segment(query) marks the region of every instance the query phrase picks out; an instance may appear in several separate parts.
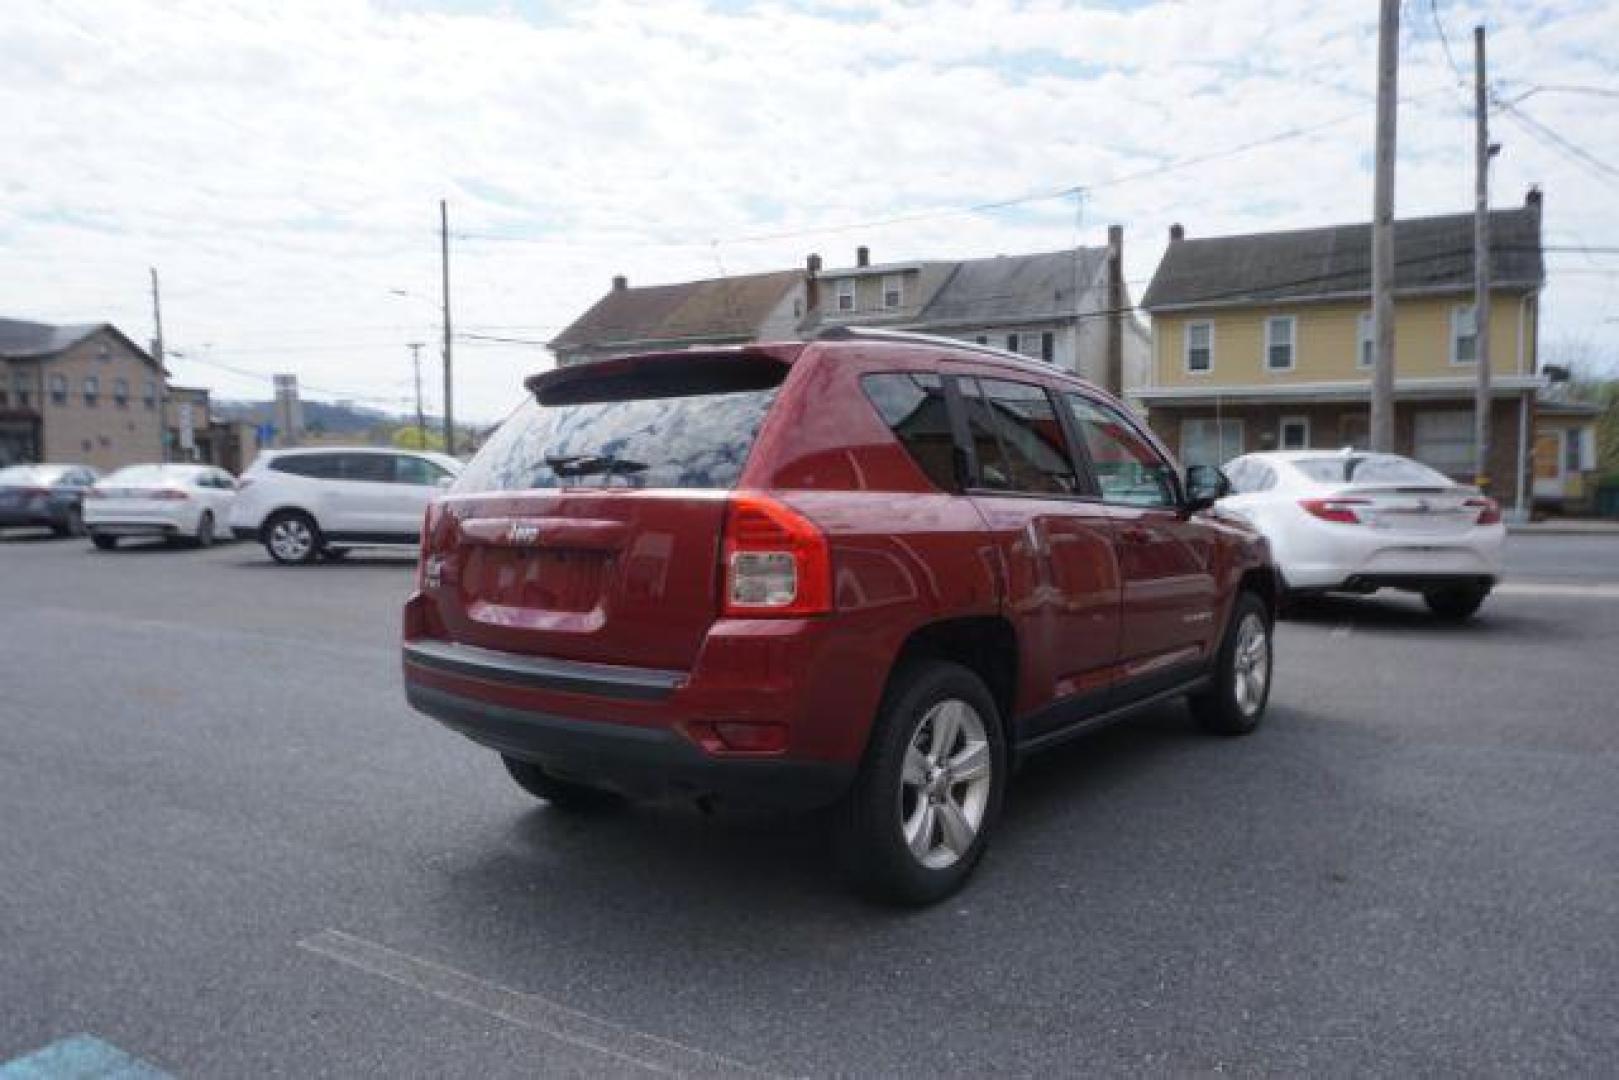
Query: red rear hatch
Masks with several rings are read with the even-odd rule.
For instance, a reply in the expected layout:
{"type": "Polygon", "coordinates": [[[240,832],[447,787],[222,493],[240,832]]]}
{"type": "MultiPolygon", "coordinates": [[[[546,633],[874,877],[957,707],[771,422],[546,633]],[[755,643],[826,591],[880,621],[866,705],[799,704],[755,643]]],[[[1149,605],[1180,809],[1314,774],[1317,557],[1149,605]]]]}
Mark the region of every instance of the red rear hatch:
{"type": "Polygon", "coordinates": [[[561,369],[529,380],[534,396],[491,438],[438,510],[426,544],[424,576],[449,639],[496,650],[582,661],[671,669],[689,669],[719,608],[720,547],[727,501],[796,350],[767,348],[662,354],[561,369]]]}

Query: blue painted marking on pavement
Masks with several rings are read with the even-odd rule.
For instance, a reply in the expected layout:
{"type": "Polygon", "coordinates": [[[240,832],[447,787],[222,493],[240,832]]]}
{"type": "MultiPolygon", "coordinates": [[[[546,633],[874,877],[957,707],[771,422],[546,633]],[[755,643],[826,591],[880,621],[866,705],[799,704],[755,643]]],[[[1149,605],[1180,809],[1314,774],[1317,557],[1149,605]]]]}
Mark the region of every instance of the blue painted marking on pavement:
{"type": "Polygon", "coordinates": [[[169,1074],[125,1053],[114,1046],[87,1034],[81,1034],[59,1040],[25,1056],[0,1064],[0,1080],[172,1080],[169,1074]]]}

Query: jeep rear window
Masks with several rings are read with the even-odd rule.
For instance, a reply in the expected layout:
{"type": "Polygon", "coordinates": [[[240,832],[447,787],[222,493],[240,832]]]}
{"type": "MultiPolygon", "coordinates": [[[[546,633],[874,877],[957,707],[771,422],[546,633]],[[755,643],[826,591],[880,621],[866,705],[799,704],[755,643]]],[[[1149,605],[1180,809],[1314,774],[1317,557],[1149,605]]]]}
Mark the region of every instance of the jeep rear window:
{"type": "MultiPolygon", "coordinates": [[[[776,395],[775,386],[671,396],[668,380],[650,388],[654,396],[629,396],[572,404],[544,405],[530,398],[503,424],[458,479],[452,490],[459,492],[556,488],[560,487],[726,489],[734,488],[761,424],[776,395]]],[[[627,382],[610,389],[631,394],[646,393],[647,387],[627,382]]],[[[701,388],[706,391],[716,383],[709,381],[701,388]]]]}

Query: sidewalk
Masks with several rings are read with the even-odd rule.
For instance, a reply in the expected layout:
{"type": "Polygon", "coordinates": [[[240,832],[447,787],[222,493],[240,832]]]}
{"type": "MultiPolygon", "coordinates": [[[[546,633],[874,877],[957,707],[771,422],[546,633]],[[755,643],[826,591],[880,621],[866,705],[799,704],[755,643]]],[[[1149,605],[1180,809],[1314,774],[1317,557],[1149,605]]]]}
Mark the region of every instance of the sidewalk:
{"type": "Polygon", "coordinates": [[[1508,532],[1512,534],[1523,533],[1527,534],[1608,535],[1619,537],[1619,520],[1607,519],[1550,519],[1546,521],[1508,524],[1508,532]]]}

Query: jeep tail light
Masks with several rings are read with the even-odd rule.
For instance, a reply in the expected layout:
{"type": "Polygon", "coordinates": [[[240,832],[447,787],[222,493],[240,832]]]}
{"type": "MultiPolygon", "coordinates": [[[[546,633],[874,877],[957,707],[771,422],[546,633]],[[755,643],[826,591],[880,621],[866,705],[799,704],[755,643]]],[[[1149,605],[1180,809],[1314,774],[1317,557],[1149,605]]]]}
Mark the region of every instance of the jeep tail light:
{"type": "Polygon", "coordinates": [[[1358,515],[1357,508],[1369,505],[1371,500],[1362,498],[1324,498],[1301,500],[1299,506],[1318,519],[1334,523],[1351,524],[1360,524],[1361,520],[1358,515]]]}
{"type": "Polygon", "coordinates": [[[824,534],[807,519],[773,499],[755,495],[734,495],[729,504],[722,547],[723,581],[722,612],[736,616],[798,616],[824,613],[831,610],[831,573],[829,548],[824,534]]]}
{"type": "Polygon", "coordinates": [[[1486,497],[1476,497],[1467,499],[1463,506],[1469,509],[1476,510],[1478,514],[1476,521],[1476,525],[1489,525],[1502,523],[1502,512],[1499,504],[1496,500],[1486,497]]]}

